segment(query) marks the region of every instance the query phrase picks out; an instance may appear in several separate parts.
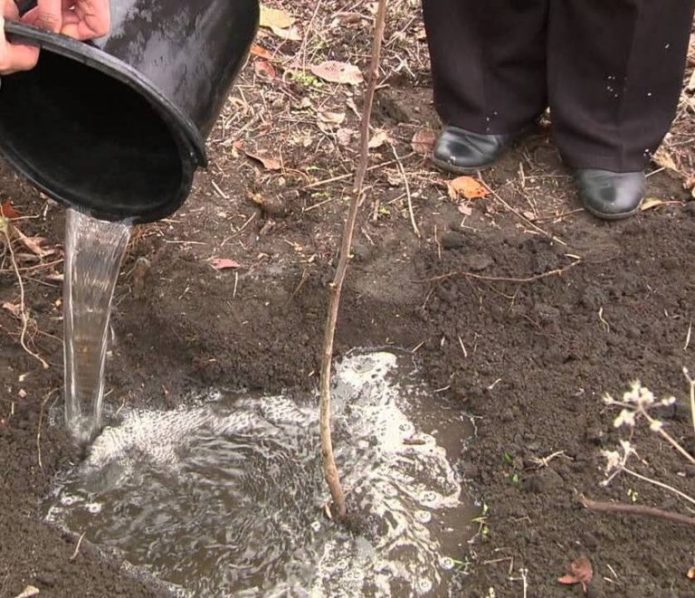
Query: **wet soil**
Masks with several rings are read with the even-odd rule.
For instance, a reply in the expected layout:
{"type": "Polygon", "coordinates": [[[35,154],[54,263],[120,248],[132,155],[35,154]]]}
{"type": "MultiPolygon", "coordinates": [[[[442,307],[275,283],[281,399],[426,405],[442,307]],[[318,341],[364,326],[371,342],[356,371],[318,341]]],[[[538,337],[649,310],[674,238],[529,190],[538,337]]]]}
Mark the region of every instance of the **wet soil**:
{"type": "MultiPolygon", "coordinates": [[[[695,339],[689,343],[695,275],[695,206],[678,175],[664,170],[651,176],[648,195],[668,202],[625,222],[605,224],[582,212],[572,182],[544,129],[526,140],[483,177],[495,194],[467,205],[448,198],[445,176],[409,148],[414,131],[437,126],[424,67],[382,89],[375,125],[388,131],[404,167],[401,171],[388,144],[374,150],[370,192],[363,208],[339,324],[336,357],[355,347],[397,347],[413,350],[435,395],[462,401],[477,428],[461,459],[472,497],[484,504],[478,533],[458,559],[466,564],[459,593],[466,596],[522,596],[526,577],[529,596],[582,595],[580,586],[562,587],[557,581],[573,558],[586,555],[594,566],[593,596],[690,596],[694,587],[685,574],[695,564],[691,529],[657,520],[587,512],[578,501],[580,495],[689,513],[687,503],[662,490],[623,475],[604,488],[602,450],[614,449],[624,432],[612,428],[616,412],[601,401],[605,391],[619,396],[636,377],[659,395],[674,394],[680,402],[660,414],[670,433],[690,451],[695,450],[682,366],[695,370],[695,339]],[[420,236],[413,232],[406,202],[409,193],[420,236]]],[[[108,365],[107,403],[174,408],[193,389],[223,386],[274,392],[284,388],[315,389],[329,281],[333,273],[355,148],[344,148],[312,122],[306,125],[316,136],[310,149],[298,137],[299,118],[283,128],[283,119],[248,128],[243,139],[270,153],[282,146],[284,171],[269,171],[232,147],[233,136],[223,119],[211,141],[211,169],[199,176],[191,201],[171,219],[137,230],[116,293],[113,354],[108,365]],[[211,259],[232,258],[240,267],[218,272],[211,259]]],[[[0,309],[0,595],[13,597],[31,583],[45,596],[152,596],[160,591],[126,574],[120,561],[103,557],[91,544],[43,524],[39,505],[57,472],[81,458],[61,428],[47,424],[48,409],[61,398],[62,368],[60,285],[51,275],[59,266],[23,271],[26,303],[36,324],[30,331],[30,343],[50,365],[46,370],[19,346],[20,324],[10,309],[0,309]]],[[[0,192],[26,219],[14,222],[25,234],[46,236],[49,247],[62,244],[63,212],[1,166],[0,192]]],[[[321,95],[322,109],[345,110],[349,127],[357,128],[356,116],[345,108],[345,95],[260,80],[248,68],[241,86],[246,103],[291,114],[303,96],[321,95]]],[[[637,429],[632,440],[640,455],[632,464],[640,472],[695,496],[695,470],[651,432],[637,429]]],[[[0,275],[0,304],[19,302],[19,286],[6,257],[0,275]]],[[[240,95],[229,110],[241,110],[240,95]]]]}

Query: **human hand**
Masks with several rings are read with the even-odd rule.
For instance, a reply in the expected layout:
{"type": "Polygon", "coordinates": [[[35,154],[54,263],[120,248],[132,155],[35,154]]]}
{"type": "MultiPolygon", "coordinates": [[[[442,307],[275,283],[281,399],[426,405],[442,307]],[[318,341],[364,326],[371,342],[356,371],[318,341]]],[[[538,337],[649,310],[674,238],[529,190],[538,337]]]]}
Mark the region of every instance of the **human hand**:
{"type": "Polygon", "coordinates": [[[31,46],[11,43],[7,41],[4,31],[4,20],[19,20],[18,8],[13,0],[0,0],[2,7],[2,14],[0,17],[0,75],[6,75],[18,71],[29,70],[34,67],[37,63],[39,55],[39,48],[31,46]]]}
{"type": "Polygon", "coordinates": [[[59,33],[80,40],[87,40],[96,38],[106,35],[110,29],[110,0],[38,0],[37,7],[29,11],[22,17],[22,21],[29,24],[52,32],[59,33]]]}

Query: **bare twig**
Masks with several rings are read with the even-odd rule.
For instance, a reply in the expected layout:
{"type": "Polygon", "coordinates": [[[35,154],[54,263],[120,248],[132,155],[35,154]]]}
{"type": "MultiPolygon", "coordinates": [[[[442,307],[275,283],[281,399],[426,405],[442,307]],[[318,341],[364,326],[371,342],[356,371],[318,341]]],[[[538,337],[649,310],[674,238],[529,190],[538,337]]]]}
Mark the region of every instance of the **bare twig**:
{"type": "MultiPolygon", "coordinates": [[[[327,179],[319,181],[306,185],[302,190],[308,190],[336,182],[346,180],[354,176],[351,172],[347,174],[340,175],[327,179]]],[[[397,160],[393,159],[376,164],[368,168],[366,172],[371,172],[397,163],[397,160]]],[[[401,161],[405,160],[416,154],[412,152],[401,158],[401,161]]]]}
{"type": "Polygon", "coordinates": [[[307,50],[311,36],[313,32],[313,27],[320,9],[322,8],[323,0],[318,0],[311,18],[304,31],[304,37],[298,54],[301,54],[302,58],[302,70],[307,71],[307,50]]]}
{"type": "Polygon", "coordinates": [[[695,498],[694,498],[672,486],[640,474],[624,466],[622,466],[619,470],[640,480],[651,484],[666,490],[680,497],[694,505],[695,505],[695,498]]]}
{"type": "Polygon", "coordinates": [[[396,150],[395,146],[392,146],[392,150],[397,163],[398,169],[401,175],[404,185],[406,194],[408,209],[412,227],[415,234],[418,238],[422,236],[417,225],[414,214],[412,202],[412,197],[409,182],[405,170],[396,150]]]}
{"type": "Polygon", "coordinates": [[[331,434],[331,369],[336,327],[340,304],[342,287],[346,276],[357,216],[363,193],[369,158],[369,133],[372,109],[377,82],[385,24],[387,0],[379,0],[375,22],[371,61],[362,118],[360,134],[360,155],[355,174],[353,192],[346,221],[344,227],[338,263],[334,280],[330,286],[329,306],[325,329],[323,345],[320,382],[320,429],[324,476],[329,487],[336,510],[337,519],[344,519],[347,514],[345,498],[334,456],[331,434]]]}
{"type": "MultiPolygon", "coordinates": [[[[658,434],[660,435],[670,444],[687,460],[692,464],[695,465],[695,458],[688,451],[683,448],[680,443],[673,438],[663,427],[658,427],[658,434]]],[[[654,418],[649,415],[646,410],[642,409],[641,412],[650,424],[653,425],[657,423],[654,418]]]]}
{"type": "Polygon", "coordinates": [[[675,523],[687,525],[695,527],[695,517],[691,517],[680,514],[667,511],[653,507],[638,505],[633,505],[622,503],[594,501],[584,496],[580,496],[580,501],[583,506],[591,511],[629,515],[644,516],[662,519],[675,523]]]}
{"type": "Polygon", "coordinates": [[[489,282],[502,282],[517,283],[521,284],[534,282],[548,277],[559,276],[563,274],[581,263],[581,260],[577,260],[562,268],[555,269],[541,274],[528,277],[517,278],[511,277],[501,277],[481,275],[466,271],[458,271],[452,272],[429,279],[425,282],[437,282],[458,276],[461,276],[489,282]]]}
{"type": "Polygon", "coordinates": [[[79,538],[77,544],[73,553],[69,558],[69,561],[74,561],[77,557],[79,553],[80,547],[86,532],[83,532],[79,538]]]}
{"type": "Polygon", "coordinates": [[[30,319],[26,309],[24,283],[16,260],[9,229],[10,225],[8,220],[3,217],[0,220],[0,228],[5,238],[6,243],[10,253],[11,262],[17,279],[20,291],[20,317],[22,325],[20,336],[20,344],[25,351],[41,363],[44,369],[49,369],[48,363],[35,352],[29,348],[26,342],[26,336],[30,319]]]}
{"type": "Polygon", "coordinates": [[[483,181],[485,185],[490,191],[495,199],[507,209],[533,229],[538,233],[555,242],[563,246],[568,244],[558,237],[548,232],[537,225],[515,208],[503,199],[498,192],[489,185],[483,181]]]}

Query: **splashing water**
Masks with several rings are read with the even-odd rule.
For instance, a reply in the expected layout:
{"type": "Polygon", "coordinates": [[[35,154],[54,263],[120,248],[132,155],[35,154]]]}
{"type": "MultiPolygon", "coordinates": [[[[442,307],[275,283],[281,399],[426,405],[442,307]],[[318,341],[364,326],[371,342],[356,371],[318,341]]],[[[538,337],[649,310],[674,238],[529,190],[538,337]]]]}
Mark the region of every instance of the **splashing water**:
{"type": "Polygon", "coordinates": [[[315,397],[298,399],[285,395],[259,398],[212,396],[196,406],[167,412],[131,410],[119,425],[108,428],[94,442],[87,460],[55,489],[46,519],[86,536],[90,541],[121,552],[123,557],[169,583],[181,596],[449,596],[454,560],[466,554],[466,542],[471,533],[472,506],[463,498],[461,481],[450,461],[458,458],[468,429],[464,415],[454,406],[437,399],[414,378],[416,372],[391,352],[349,356],[337,366],[334,396],[334,422],[337,460],[343,474],[351,512],[366,515],[356,530],[350,531],[327,520],[321,512],[329,497],[322,478],[318,433],[318,410],[315,397]]]}
{"type": "Polygon", "coordinates": [[[131,227],[123,223],[114,223],[97,220],[72,209],[68,209],[66,215],[65,265],[64,288],[64,354],[65,388],[65,417],[68,428],[77,441],[84,444],[90,442],[101,426],[102,403],[104,387],[104,371],[112,297],[122,261],[130,236],[131,227]]]}

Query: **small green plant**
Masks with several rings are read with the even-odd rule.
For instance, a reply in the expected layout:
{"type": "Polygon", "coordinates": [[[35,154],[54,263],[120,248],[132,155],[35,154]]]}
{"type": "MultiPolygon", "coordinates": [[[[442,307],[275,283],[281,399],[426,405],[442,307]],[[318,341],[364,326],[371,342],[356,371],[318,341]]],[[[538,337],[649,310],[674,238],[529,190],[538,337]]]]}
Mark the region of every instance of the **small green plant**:
{"type": "Polygon", "coordinates": [[[323,87],[323,83],[314,75],[303,70],[299,70],[295,71],[288,71],[287,76],[293,81],[298,84],[303,86],[303,87],[319,89],[323,87]]]}
{"type": "Polygon", "coordinates": [[[467,557],[463,561],[455,559],[451,559],[451,561],[454,565],[454,569],[458,572],[468,576],[472,568],[472,563],[467,557]]]}
{"type": "Polygon", "coordinates": [[[488,537],[490,531],[487,522],[487,518],[489,514],[489,508],[487,504],[483,503],[481,514],[477,517],[471,520],[473,523],[478,524],[479,528],[476,536],[479,535],[483,538],[488,537]]]}

